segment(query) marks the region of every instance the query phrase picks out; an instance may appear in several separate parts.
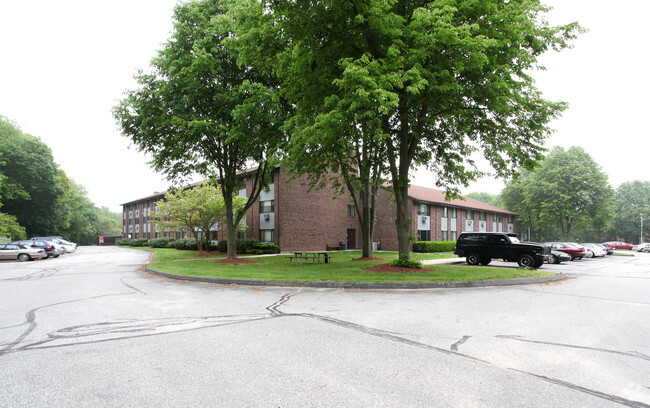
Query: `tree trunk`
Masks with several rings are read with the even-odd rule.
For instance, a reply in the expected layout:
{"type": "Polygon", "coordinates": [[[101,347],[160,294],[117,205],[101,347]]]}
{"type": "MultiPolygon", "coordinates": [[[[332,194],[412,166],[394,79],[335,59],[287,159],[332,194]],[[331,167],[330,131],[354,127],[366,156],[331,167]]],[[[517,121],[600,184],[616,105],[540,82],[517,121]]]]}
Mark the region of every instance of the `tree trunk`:
{"type": "Polygon", "coordinates": [[[412,227],[412,221],[408,211],[408,185],[394,187],[394,193],[396,200],[397,213],[396,216],[396,223],[398,242],[399,259],[410,259],[412,227]]]}
{"type": "Polygon", "coordinates": [[[363,189],[360,193],[361,199],[361,215],[359,219],[362,235],[362,257],[367,258],[373,257],[374,255],[372,244],[374,234],[375,216],[375,209],[372,203],[374,197],[370,189],[369,183],[364,183],[363,189]]]}
{"type": "Polygon", "coordinates": [[[232,194],[224,194],[225,205],[226,209],[226,222],[227,244],[227,258],[232,259],[237,258],[236,235],[236,228],[234,222],[233,204],[232,199],[232,194]]]}
{"type": "MultiPolygon", "coordinates": [[[[399,258],[402,259],[410,260],[412,219],[408,211],[408,206],[409,171],[414,155],[414,150],[417,145],[414,135],[410,133],[408,126],[407,107],[401,106],[399,110],[399,114],[402,125],[396,137],[396,147],[391,139],[386,139],[387,153],[392,178],[393,192],[396,202],[396,225],[398,241],[399,258]]],[[[386,120],[384,124],[385,130],[390,128],[386,120]]]]}
{"type": "Polygon", "coordinates": [[[200,238],[199,239],[198,231],[195,230],[194,232],[194,236],[197,242],[198,252],[198,253],[200,257],[203,253],[203,240],[205,239],[204,234],[205,233],[202,233],[200,238]]]}

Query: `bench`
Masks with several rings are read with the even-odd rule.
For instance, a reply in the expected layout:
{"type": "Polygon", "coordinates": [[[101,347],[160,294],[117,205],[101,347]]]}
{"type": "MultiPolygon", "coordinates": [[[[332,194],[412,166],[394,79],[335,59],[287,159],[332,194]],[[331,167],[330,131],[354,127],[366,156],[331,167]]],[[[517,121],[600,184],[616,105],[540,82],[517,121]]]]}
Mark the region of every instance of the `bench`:
{"type": "Polygon", "coordinates": [[[326,244],[326,251],[339,250],[339,251],[341,250],[341,246],[338,244],[326,244]]]}
{"type": "Polygon", "coordinates": [[[289,257],[290,264],[296,263],[295,264],[301,263],[299,264],[308,263],[326,263],[326,264],[330,263],[333,257],[328,254],[324,252],[309,253],[299,252],[295,252],[294,255],[289,257]]]}

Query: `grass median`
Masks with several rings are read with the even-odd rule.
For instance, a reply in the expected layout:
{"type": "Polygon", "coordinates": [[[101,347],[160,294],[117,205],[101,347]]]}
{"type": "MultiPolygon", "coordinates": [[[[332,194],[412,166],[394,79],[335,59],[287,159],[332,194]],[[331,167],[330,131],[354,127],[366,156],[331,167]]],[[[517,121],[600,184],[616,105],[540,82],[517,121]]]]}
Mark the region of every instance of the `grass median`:
{"type": "MultiPolygon", "coordinates": [[[[331,252],[332,262],[327,264],[290,264],[288,255],[282,254],[271,256],[251,256],[241,255],[241,258],[255,262],[243,264],[215,263],[226,256],[222,254],[209,254],[199,257],[197,251],[180,251],[173,249],[150,249],[155,253],[153,263],[149,266],[154,270],[178,275],[233,279],[288,281],[362,282],[411,282],[415,283],[428,282],[467,282],[472,281],[546,277],[555,274],[539,270],[533,270],[521,268],[508,268],[485,266],[451,265],[424,265],[422,269],[403,269],[399,271],[373,271],[366,269],[393,262],[398,256],[397,252],[376,252],[375,256],[382,260],[355,260],[361,257],[361,251],[331,252]]],[[[425,254],[413,253],[411,259],[422,260],[456,258],[452,252],[443,253],[425,254]]]]}

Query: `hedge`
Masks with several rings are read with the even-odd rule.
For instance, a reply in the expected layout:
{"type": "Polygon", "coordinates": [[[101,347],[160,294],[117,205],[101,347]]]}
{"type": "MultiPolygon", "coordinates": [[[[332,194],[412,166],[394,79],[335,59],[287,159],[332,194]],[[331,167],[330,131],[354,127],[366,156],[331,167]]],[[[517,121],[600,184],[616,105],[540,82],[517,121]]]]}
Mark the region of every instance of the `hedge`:
{"type": "Polygon", "coordinates": [[[198,248],[197,240],[192,238],[186,238],[182,239],[179,239],[168,244],[177,249],[180,250],[197,250],[198,248]]]}
{"type": "Polygon", "coordinates": [[[171,243],[175,242],[175,239],[167,237],[164,237],[160,238],[150,239],[148,242],[149,247],[156,248],[165,248],[170,247],[171,243]]]}
{"type": "Polygon", "coordinates": [[[134,239],[125,239],[117,241],[117,245],[123,246],[140,247],[147,246],[149,240],[145,238],[136,238],[134,239]]]}
{"type": "Polygon", "coordinates": [[[448,252],[453,251],[457,241],[417,241],[413,243],[413,252],[429,253],[436,252],[448,252]]]}
{"type": "MultiPolygon", "coordinates": [[[[248,253],[252,251],[254,246],[260,242],[256,239],[251,238],[247,239],[236,239],[236,251],[239,253],[248,253]]],[[[217,249],[221,252],[227,252],[227,240],[222,240],[218,242],[217,249]]]]}
{"type": "Polygon", "coordinates": [[[264,254],[275,254],[280,253],[280,248],[278,245],[270,244],[258,243],[256,243],[252,245],[252,253],[259,255],[264,254]]]}

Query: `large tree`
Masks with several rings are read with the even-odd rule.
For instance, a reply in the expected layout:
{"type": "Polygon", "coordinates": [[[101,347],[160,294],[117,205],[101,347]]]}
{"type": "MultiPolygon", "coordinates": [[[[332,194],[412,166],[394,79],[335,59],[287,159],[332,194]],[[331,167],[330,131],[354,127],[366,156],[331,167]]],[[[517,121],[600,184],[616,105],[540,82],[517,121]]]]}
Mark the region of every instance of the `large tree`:
{"type": "MultiPolygon", "coordinates": [[[[491,164],[496,176],[509,177],[522,167],[530,167],[541,157],[542,145],[549,132],[548,123],[564,109],[566,105],[545,100],[535,87],[530,72],[537,67],[537,58],[550,48],[564,49],[580,28],[576,23],[552,28],[543,18],[547,9],[539,1],[467,0],[425,1],[416,2],[404,0],[318,1],[268,0],[268,14],[274,16],[273,27],[287,48],[279,54],[278,72],[285,80],[292,75],[302,94],[294,92],[297,103],[326,89],[321,107],[309,113],[318,121],[339,122],[332,129],[321,132],[323,145],[327,146],[333,132],[345,126],[350,128],[340,136],[364,141],[379,140],[379,153],[369,160],[386,159],[397,209],[396,220],[400,257],[409,258],[412,221],[408,208],[409,173],[414,167],[424,165],[436,175],[436,184],[453,196],[458,194],[460,186],[481,175],[471,157],[479,151],[491,164]]],[[[291,125],[303,126],[308,130],[311,125],[298,122],[291,125]]]]}
{"type": "Polygon", "coordinates": [[[121,126],[123,134],[129,137],[136,146],[153,157],[152,166],[172,179],[197,174],[219,181],[225,202],[228,245],[228,257],[236,257],[236,229],[246,212],[257,200],[260,190],[268,185],[277,148],[282,136],[279,129],[283,112],[277,94],[277,85],[270,76],[250,65],[238,64],[240,41],[235,30],[236,19],[232,12],[240,2],[233,0],[199,0],[176,5],[174,16],[174,30],[169,40],[151,63],[152,73],[138,73],[137,78],[140,88],[129,92],[114,110],[114,115],[121,126]],[[233,200],[241,186],[240,172],[256,164],[255,170],[247,173],[253,180],[246,205],[237,212],[233,205],[233,200]]]}
{"type": "Polygon", "coordinates": [[[575,228],[592,228],[596,230],[602,230],[606,228],[613,217],[615,208],[614,191],[610,185],[607,176],[596,162],[580,147],[573,146],[566,150],[561,147],[554,147],[539,169],[529,179],[525,187],[524,193],[525,201],[531,212],[539,217],[540,223],[557,227],[561,232],[563,241],[572,241],[575,228]]]}
{"type": "Polygon", "coordinates": [[[650,224],[650,181],[644,181],[636,180],[627,182],[621,184],[616,191],[616,199],[617,211],[608,233],[609,237],[613,239],[623,239],[629,242],[646,241],[645,234],[641,229],[643,222],[645,232],[650,224]]]}
{"type": "Polygon", "coordinates": [[[20,225],[26,229],[27,235],[48,235],[56,233],[60,219],[57,210],[59,199],[63,193],[59,178],[60,174],[49,147],[38,138],[22,132],[16,124],[0,116],[0,173],[2,177],[0,184],[0,194],[3,204],[2,211],[15,217],[20,225]]]}
{"type": "Polygon", "coordinates": [[[329,12],[328,2],[271,2],[273,8],[259,19],[249,19],[243,23],[243,36],[246,40],[245,54],[250,62],[263,61],[282,79],[281,89],[284,96],[292,102],[292,114],[284,127],[292,134],[286,152],[288,156],[283,165],[287,172],[307,175],[312,188],[320,188],[330,184],[340,194],[349,194],[350,201],[355,207],[361,231],[363,257],[371,257],[375,221],[377,193],[387,171],[381,117],[384,92],[378,85],[366,80],[367,73],[345,67],[347,59],[355,60],[363,56],[364,44],[361,27],[349,27],[344,16],[354,14],[353,3],[342,2],[329,12]],[[276,65],[267,62],[275,56],[276,65]]]}

